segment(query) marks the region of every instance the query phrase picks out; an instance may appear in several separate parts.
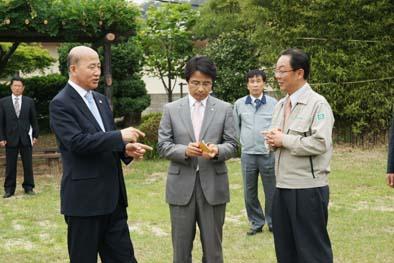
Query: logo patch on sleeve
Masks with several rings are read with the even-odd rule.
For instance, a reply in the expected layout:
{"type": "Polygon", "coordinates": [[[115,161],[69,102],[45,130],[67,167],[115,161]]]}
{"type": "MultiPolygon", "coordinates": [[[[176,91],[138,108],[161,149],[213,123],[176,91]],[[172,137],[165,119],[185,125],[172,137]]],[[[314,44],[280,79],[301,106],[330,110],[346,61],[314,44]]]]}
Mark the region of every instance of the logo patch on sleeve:
{"type": "Polygon", "coordinates": [[[317,115],[317,120],[323,120],[325,118],[325,114],[324,113],[320,113],[318,114],[317,115]]]}

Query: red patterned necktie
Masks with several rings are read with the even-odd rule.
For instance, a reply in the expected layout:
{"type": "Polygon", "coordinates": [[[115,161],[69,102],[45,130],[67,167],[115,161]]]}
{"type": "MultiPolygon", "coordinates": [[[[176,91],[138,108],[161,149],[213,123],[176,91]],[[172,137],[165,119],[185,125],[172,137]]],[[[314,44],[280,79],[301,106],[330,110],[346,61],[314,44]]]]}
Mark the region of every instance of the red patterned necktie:
{"type": "Polygon", "coordinates": [[[291,108],[292,108],[290,97],[288,97],[285,103],[284,110],[284,126],[285,126],[289,116],[291,112],[291,108]]]}

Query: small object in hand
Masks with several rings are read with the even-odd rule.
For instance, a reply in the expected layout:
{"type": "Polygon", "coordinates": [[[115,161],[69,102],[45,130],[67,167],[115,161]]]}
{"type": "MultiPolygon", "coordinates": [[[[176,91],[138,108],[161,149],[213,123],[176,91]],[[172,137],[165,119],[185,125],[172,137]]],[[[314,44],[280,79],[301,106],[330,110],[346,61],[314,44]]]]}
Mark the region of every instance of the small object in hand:
{"type": "Polygon", "coordinates": [[[199,148],[204,152],[209,153],[213,152],[208,148],[207,144],[203,141],[202,140],[199,144],[199,148]]]}

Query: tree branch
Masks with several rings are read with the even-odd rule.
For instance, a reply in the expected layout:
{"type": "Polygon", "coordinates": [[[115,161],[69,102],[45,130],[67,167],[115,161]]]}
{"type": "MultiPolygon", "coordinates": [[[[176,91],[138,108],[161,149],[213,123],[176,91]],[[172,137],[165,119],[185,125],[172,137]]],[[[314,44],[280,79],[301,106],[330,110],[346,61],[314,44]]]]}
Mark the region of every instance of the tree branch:
{"type": "Polygon", "coordinates": [[[2,52],[0,54],[4,54],[0,58],[0,74],[2,73],[6,66],[10,58],[14,53],[18,47],[20,43],[21,42],[15,42],[5,54],[4,50],[2,50],[2,52]]]}

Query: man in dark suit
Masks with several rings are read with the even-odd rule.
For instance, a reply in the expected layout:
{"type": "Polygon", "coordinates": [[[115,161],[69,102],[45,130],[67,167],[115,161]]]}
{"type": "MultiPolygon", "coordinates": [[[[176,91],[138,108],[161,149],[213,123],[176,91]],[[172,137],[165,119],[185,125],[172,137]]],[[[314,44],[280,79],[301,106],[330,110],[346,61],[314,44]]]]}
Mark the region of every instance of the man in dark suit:
{"type": "Polygon", "coordinates": [[[32,165],[32,146],[36,143],[39,133],[36,115],[35,105],[33,99],[22,95],[24,90],[24,86],[23,79],[19,77],[14,77],[11,81],[11,87],[12,95],[1,99],[0,102],[0,145],[6,148],[6,167],[4,188],[5,190],[4,198],[8,198],[15,194],[16,183],[17,165],[18,153],[20,153],[23,165],[24,173],[24,181],[22,185],[26,194],[33,195],[34,181],[32,165]],[[29,133],[30,127],[32,127],[32,141],[29,133]]]}
{"type": "Polygon", "coordinates": [[[225,161],[236,155],[237,147],[236,135],[231,104],[224,102],[209,95],[216,77],[216,68],[214,64],[209,58],[203,56],[192,58],[185,67],[185,77],[188,83],[189,95],[174,102],[165,105],[159,129],[158,148],[160,155],[170,160],[166,189],[166,199],[169,204],[172,228],[173,258],[173,263],[191,263],[193,242],[196,232],[196,223],[199,226],[203,252],[202,263],[223,263],[222,242],[222,232],[225,216],[226,204],[229,200],[229,184],[225,161]],[[206,141],[208,150],[199,144],[202,140],[206,141]]]}
{"type": "Polygon", "coordinates": [[[394,115],[393,115],[391,128],[390,131],[390,136],[388,152],[388,156],[387,173],[387,183],[390,187],[394,188],[394,115]]]}
{"type": "Polygon", "coordinates": [[[142,132],[132,127],[121,130],[116,130],[111,109],[108,101],[105,96],[92,90],[97,88],[101,71],[101,67],[98,54],[92,49],[84,46],[79,46],[72,49],[67,58],[69,73],[69,80],[64,89],[60,91],[50,103],[50,123],[57,139],[63,162],[63,175],[61,183],[61,211],[68,226],[68,249],[71,262],[92,263],[97,261],[97,253],[103,262],[137,262],[135,257],[127,223],[127,197],[120,159],[127,164],[131,162],[132,158],[137,159],[142,158],[148,146],[136,142],[139,136],[145,136],[142,132]]]}

